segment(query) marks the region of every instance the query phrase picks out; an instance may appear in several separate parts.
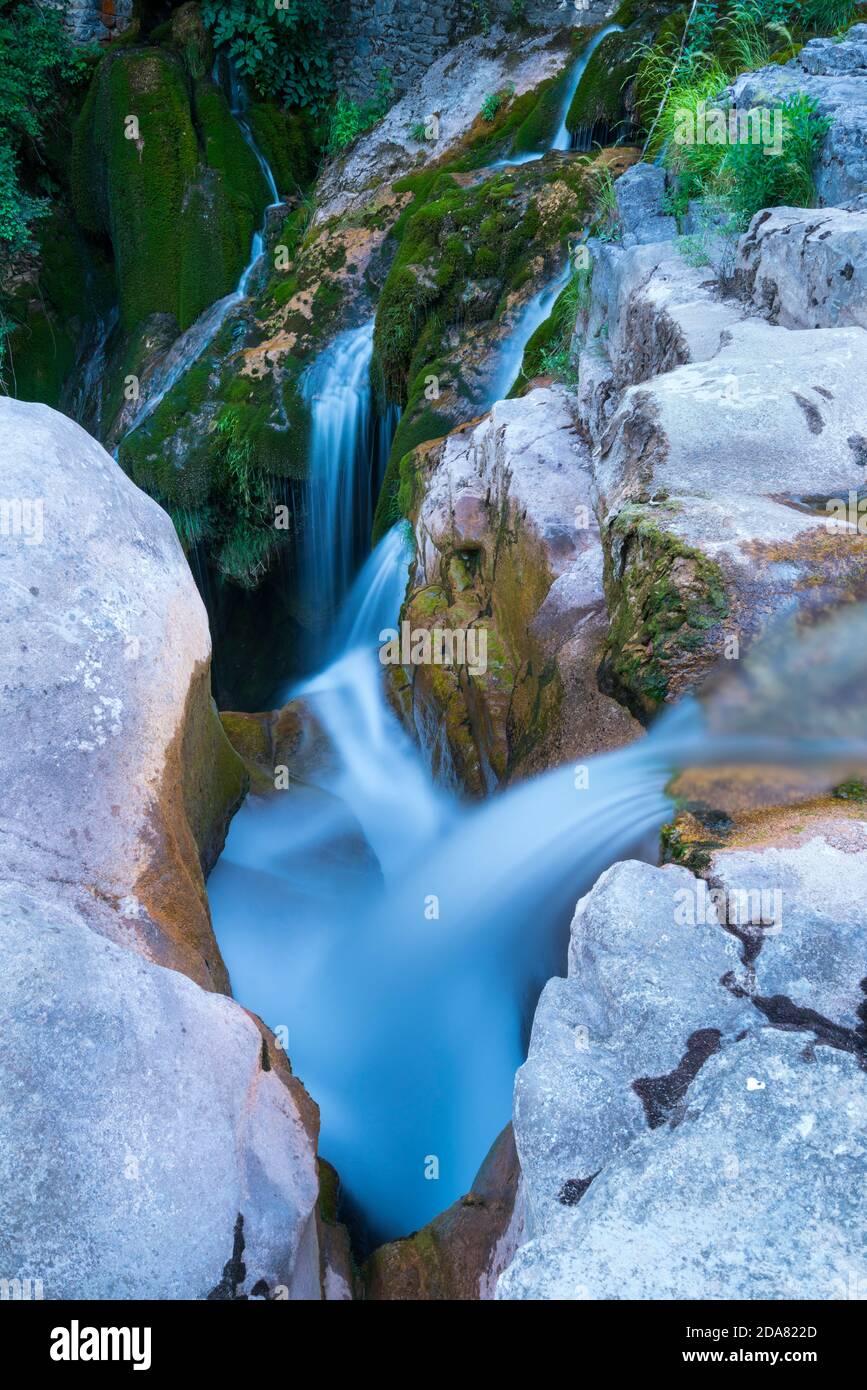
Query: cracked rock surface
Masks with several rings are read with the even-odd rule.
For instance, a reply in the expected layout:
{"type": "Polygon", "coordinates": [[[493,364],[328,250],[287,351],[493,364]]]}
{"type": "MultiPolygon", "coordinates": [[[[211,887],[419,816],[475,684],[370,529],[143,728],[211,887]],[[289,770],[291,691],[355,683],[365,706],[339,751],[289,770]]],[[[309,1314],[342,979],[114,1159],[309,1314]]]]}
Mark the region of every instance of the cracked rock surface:
{"type": "Polygon", "coordinates": [[[515,1081],[514,1127],[523,1178],[528,1239],[498,1283],[499,1299],[846,1298],[867,1287],[863,1175],[867,1155],[864,1002],[865,936],[862,877],[867,871],[867,853],[856,839],[844,848],[818,836],[793,848],[721,851],[713,857],[706,882],[679,866],[659,868],[632,861],[612,866],[578,905],[572,927],[567,978],[550,980],[537,1008],[529,1054],[515,1081]]]}

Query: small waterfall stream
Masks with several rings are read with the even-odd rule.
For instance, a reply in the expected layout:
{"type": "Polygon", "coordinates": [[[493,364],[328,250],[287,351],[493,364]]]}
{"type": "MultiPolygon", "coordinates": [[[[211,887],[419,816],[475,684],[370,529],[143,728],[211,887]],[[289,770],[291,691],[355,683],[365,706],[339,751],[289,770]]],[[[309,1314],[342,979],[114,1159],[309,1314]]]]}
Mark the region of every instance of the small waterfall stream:
{"type": "MultiPolygon", "coordinates": [[[[270,211],[282,205],[273,172],[257,144],[244,114],[247,107],[246,95],[233,67],[229,64],[228,79],[231,111],[247,143],[262,169],[272,200],[265,209],[261,228],[254,232],[249,257],[235,289],[208,307],[176,340],[157,368],[137,411],[124,433],[124,439],[152,415],[182,376],[198,359],[214,339],[231,311],[247,297],[251,283],[265,255],[265,239],[270,211]]],[[[214,80],[218,82],[218,72],[215,66],[214,80]]]]}
{"type": "Polygon", "coordinates": [[[383,476],[396,421],[396,411],[380,415],[374,410],[370,378],[373,355],[374,319],[339,334],[317,358],[303,377],[303,391],[311,412],[310,478],[306,494],[306,511],[300,569],[305,590],[309,592],[313,626],[319,631],[334,627],[338,609],[368,552],[377,492],[383,476]]]}

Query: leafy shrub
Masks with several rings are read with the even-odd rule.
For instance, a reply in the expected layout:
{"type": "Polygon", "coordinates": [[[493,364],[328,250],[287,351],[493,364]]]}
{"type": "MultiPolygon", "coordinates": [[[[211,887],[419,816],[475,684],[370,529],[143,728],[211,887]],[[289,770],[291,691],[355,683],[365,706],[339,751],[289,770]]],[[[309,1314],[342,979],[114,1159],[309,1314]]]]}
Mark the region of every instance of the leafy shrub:
{"type": "Polygon", "coordinates": [[[328,43],[328,29],[331,18],[331,0],[285,0],[281,8],[275,8],[274,0],[202,0],[202,17],[217,47],[229,55],[241,76],[249,80],[262,97],[281,99],[286,105],[307,107],[315,112],[326,107],[332,88],[328,43]]]}
{"type": "Polygon", "coordinates": [[[502,95],[498,92],[487,94],[483,101],[480,114],[485,121],[491,123],[493,122],[502,104],[502,95]]]}
{"type": "Polygon", "coordinates": [[[327,143],[329,153],[334,154],[348,147],[355,139],[382,119],[389,107],[393,94],[393,84],[390,72],[383,67],[378,76],[376,96],[362,104],[358,104],[341,92],[338,96],[331,113],[327,143]]]}
{"type": "MultiPolygon", "coordinates": [[[[0,239],[6,252],[24,249],[32,244],[32,223],[49,210],[48,198],[24,190],[21,183],[21,160],[25,149],[41,152],[52,117],[56,114],[67,89],[81,81],[90,67],[89,51],[73,47],[58,14],[26,0],[0,2],[0,51],[3,71],[0,86],[0,239]]],[[[51,191],[50,185],[44,185],[46,193],[51,191]]]]}
{"type": "Polygon", "coordinates": [[[489,33],[492,24],[492,20],[490,6],[490,0],[472,0],[472,8],[480,27],[482,33],[486,35],[489,33]]]}
{"type": "Polygon", "coordinates": [[[839,17],[844,11],[844,4],[790,5],[787,0],[735,0],[734,4],[700,6],[696,13],[705,23],[700,35],[669,36],[668,43],[642,46],[637,95],[649,127],[647,146],[649,153],[660,158],[676,179],[669,195],[670,211],[681,215],[692,198],[713,201],[733,228],[743,228],[760,208],[784,204],[809,207],[816,202],[813,169],[820,142],[830,123],[819,116],[814,103],[800,93],[783,102],[783,154],[772,157],[761,143],[679,143],[678,132],[683,126],[697,128],[700,108],[711,107],[738,73],[767,65],[782,38],[789,46],[793,38],[783,24],[797,9],[799,22],[839,17]],[[698,48],[698,36],[708,49],[698,48]]]}
{"type": "Polygon", "coordinates": [[[769,158],[762,146],[753,144],[736,144],[729,147],[720,168],[719,183],[727,191],[730,204],[744,226],[762,208],[781,205],[806,207],[814,205],[816,196],[813,175],[813,167],[822,137],[831,124],[828,119],[817,115],[815,103],[803,93],[788,97],[783,106],[783,155],[769,158]]]}

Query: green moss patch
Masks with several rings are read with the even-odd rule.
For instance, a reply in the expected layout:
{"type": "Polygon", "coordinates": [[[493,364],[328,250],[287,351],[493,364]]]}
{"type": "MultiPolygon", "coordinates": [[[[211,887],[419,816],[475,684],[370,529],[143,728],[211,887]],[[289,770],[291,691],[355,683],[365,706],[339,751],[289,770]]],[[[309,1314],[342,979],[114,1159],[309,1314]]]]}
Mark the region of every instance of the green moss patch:
{"type": "Polygon", "coordinates": [[[219,89],[206,78],[192,84],[179,56],[154,48],[137,48],[108,54],[97,71],[74,131],[72,185],[77,217],[85,230],[111,240],[123,323],[130,330],[152,313],[172,313],[183,330],[210,304],[233,288],[248,257],[252,234],[267,201],[267,185],[256,158],[244,140],[219,89]]]}
{"type": "Polygon", "coordinates": [[[605,589],[612,621],[600,669],[600,687],[623,702],[637,718],[646,723],[668,698],[687,685],[696,654],[714,640],[730,608],[720,567],[664,529],[664,519],[637,506],[621,511],[605,541],[605,589]]]}

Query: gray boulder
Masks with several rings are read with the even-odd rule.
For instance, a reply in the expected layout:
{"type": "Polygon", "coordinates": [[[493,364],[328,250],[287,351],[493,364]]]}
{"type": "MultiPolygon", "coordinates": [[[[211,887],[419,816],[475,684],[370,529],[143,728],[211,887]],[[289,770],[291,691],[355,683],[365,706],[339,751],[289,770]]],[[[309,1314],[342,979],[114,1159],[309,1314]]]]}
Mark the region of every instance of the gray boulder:
{"type": "Polygon", "coordinates": [[[739,965],[736,939],[721,932],[715,920],[695,922],[695,913],[678,913],[679,906],[696,894],[696,880],[685,869],[627,861],[612,866],[578,904],[571,930],[568,979],[550,979],[537,1005],[528,1058],[515,1077],[514,1126],[528,1206],[528,1225],[534,1235],[567,1216],[591,1180],[647,1129],[676,1114],[691,1080],[711,1054],[743,1028],[746,1009],[719,981],[739,965]],[[688,926],[677,918],[692,917],[688,926]]]}
{"type": "Polygon", "coordinates": [[[710,1058],[693,1084],[682,1112],[673,1122],[642,1134],[592,1182],[579,1204],[540,1237],[523,1246],[498,1282],[497,1299],[567,1300],[600,1299],[863,1299],[867,1290],[867,1216],[863,1196],[867,1143],[867,1090],[864,1073],[855,1057],[827,1047],[814,1047],[809,1035],[762,1029],[710,1058]]]}
{"type": "Polygon", "coordinates": [[[817,1015],[840,1031],[862,1029],[865,995],[862,982],[867,974],[867,824],[861,822],[830,829],[801,845],[720,851],[712,856],[709,875],[728,896],[746,890],[753,915],[761,903],[779,902],[779,919],[773,926],[761,925],[742,933],[758,951],[749,968],[737,971],[740,982],[750,995],[774,1001],[772,1012],[776,1018],[798,1021],[797,1011],[817,1015]]]}
{"type": "Polygon", "coordinates": [[[20,891],[4,889],[0,895],[0,1009],[4,1020],[4,1045],[0,1058],[0,1266],[5,1277],[39,1279],[46,1299],[198,1299],[247,1295],[282,1298],[319,1298],[319,1263],[315,1212],[318,1184],[310,1103],[297,1081],[288,1086],[271,1065],[258,1026],[236,1003],[95,934],[78,913],[20,891]]]}
{"type": "Polygon", "coordinates": [[[0,708],[0,772],[6,790],[0,815],[0,882],[51,883],[54,895],[77,908],[94,928],[213,989],[229,987],[212,931],[203,876],[219,853],[230,815],[245,794],[246,773],[222,731],[209,691],[210,639],[206,614],[169,515],[134,485],[102,447],[70,419],[46,407],[0,397],[0,431],[4,439],[2,535],[0,539],[0,644],[4,690],[0,708]]]}
{"type": "Polygon", "coordinates": [[[209,693],[210,644],[206,616],[169,516],[135,487],[105,451],[71,420],[45,407],[0,398],[5,461],[0,564],[0,647],[3,653],[0,753],[5,795],[0,830],[0,1008],[7,1038],[0,1064],[0,1269],[8,1279],[41,1279],[45,1298],[142,1298],[319,1297],[316,1147],[319,1115],[266,1028],[221,992],[229,982],[211,927],[204,881],[248,778],[219,724],[209,693]]]}
{"type": "Polygon", "coordinates": [[[759,212],[739,244],[736,276],[742,292],[775,323],[794,329],[811,329],[855,325],[867,329],[867,211],[833,208],[818,210],[779,208],[759,212]]]}
{"type": "Polygon", "coordinates": [[[579,322],[573,349],[579,358],[578,402],[581,419],[594,443],[598,443],[625,390],[684,364],[710,360],[722,349],[733,327],[744,319],[741,305],[721,299],[713,273],[687,264],[680,242],[659,242],[630,248],[594,240],[589,243],[592,255],[592,292],[588,315],[579,322]]]}
{"type": "Polygon", "coordinates": [[[666,189],[666,174],[661,167],[639,162],[626,170],[616,181],[614,188],[618,211],[623,245],[627,247],[642,244],[674,240],[678,233],[676,218],[664,212],[663,202],[666,189]]]}
{"type": "Polygon", "coordinates": [[[855,327],[795,332],[754,319],[728,318],[717,353],[704,361],[690,362],[626,390],[601,437],[594,469],[603,544],[607,552],[606,591],[612,623],[602,669],[603,688],[617,695],[642,720],[701,681],[723,657],[735,659],[777,618],[794,610],[825,612],[867,592],[865,544],[852,517],[829,524],[829,498],[848,506],[849,492],[863,486],[867,441],[863,428],[867,403],[867,383],[860,365],[867,350],[865,330],[855,327]]]}
{"type": "Polygon", "coordinates": [[[627,392],[602,441],[595,475],[605,511],[654,496],[715,495],[723,478],[728,495],[833,496],[859,486],[865,478],[861,447],[851,441],[862,439],[867,400],[867,383],[860,365],[867,357],[867,332],[857,327],[794,333],[752,319],[729,327],[724,344],[711,360],[684,365],[627,392]]]}

